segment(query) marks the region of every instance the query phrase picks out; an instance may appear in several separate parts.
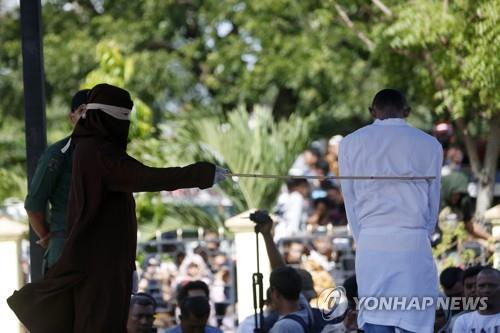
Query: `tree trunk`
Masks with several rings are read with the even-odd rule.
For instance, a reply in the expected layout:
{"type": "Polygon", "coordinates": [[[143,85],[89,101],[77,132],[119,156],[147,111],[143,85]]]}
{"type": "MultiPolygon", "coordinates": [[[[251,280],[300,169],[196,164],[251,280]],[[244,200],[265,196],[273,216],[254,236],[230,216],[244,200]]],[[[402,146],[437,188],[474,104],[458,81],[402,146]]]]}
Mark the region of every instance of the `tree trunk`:
{"type": "MultiPolygon", "coordinates": [[[[480,160],[477,148],[477,142],[474,138],[470,136],[467,126],[463,118],[458,118],[455,122],[462,136],[464,141],[467,154],[468,155],[471,168],[474,177],[478,179],[481,177],[482,163],[480,160]]],[[[448,106],[448,107],[452,113],[452,109],[448,106]]]]}
{"type": "Polygon", "coordinates": [[[500,152],[500,113],[497,112],[492,118],[490,124],[490,131],[488,137],[486,151],[483,165],[478,178],[478,191],[475,216],[480,219],[484,214],[486,210],[490,208],[493,200],[496,174],[498,159],[500,152]]]}

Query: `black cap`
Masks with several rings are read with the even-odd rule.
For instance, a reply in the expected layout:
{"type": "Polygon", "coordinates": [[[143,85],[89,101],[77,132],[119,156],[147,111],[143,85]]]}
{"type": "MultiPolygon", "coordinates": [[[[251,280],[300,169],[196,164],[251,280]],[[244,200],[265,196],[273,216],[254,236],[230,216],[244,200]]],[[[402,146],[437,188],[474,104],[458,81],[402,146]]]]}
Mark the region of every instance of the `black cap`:
{"type": "Polygon", "coordinates": [[[76,110],[77,108],[83,104],[87,104],[88,91],[89,93],[90,89],[89,89],[85,89],[78,91],[73,97],[71,103],[71,110],[72,112],[76,110]]]}

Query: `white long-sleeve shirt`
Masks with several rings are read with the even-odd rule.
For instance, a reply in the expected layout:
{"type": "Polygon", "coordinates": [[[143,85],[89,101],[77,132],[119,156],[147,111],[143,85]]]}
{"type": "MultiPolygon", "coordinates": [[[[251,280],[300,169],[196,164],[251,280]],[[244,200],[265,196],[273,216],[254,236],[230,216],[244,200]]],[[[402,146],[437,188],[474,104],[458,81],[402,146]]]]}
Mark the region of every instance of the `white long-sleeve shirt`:
{"type": "MultiPolygon", "coordinates": [[[[431,251],[429,239],[436,225],[439,207],[440,185],[440,174],[442,162],[442,147],[436,139],[429,135],[408,125],[404,119],[393,118],[384,120],[377,120],[372,124],[364,127],[347,136],[341,141],[339,151],[340,176],[435,176],[435,180],[342,180],[341,184],[349,225],[357,243],[356,262],[356,271],[360,296],[434,296],[437,292],[437,273],[431,251]]],[[[434,316],[433,309],[426,311],[388,311],[382,312],[361,310],[357,321],[360,327],[365,323],[395,326],[414,332],[432,332],[434,316]]]]}
{"type": "Polygon", "coordinates": [[[307,206],[304,198],[297,190],[289,193],[285,193],[278,198],[278,205],[280,208],[282,216],[278,220],[278,224],[276,225],[274,239],[276,242],[283,238],[291,237],[303,230],[307,219],[307,206]]]}
{"type": "Polygon", "coordinates": [[[345,202],[346,211],[351,229],[356,240],[359,234],[360,228],[377,228],[381,226],[386,226],[387,218],[398,221],[393,224],[398,227],[411,228],[425,228],[430,236],[434,230],[437,220],[439,209],[440,185],[440,174],[442,162],[442,148],[439,142],[433,137],[419,130],[409,126],[404,119],[392,118],[381,121],[377,120],[371,125],[364,127],[348,136],[341,142],[339,160],[342,176],[433,176],[437,178],[430,182],[424,180],[418,181],[383,180],[343,180],[341,184],[345,202]]]}
{"type": "Polygon", "coordinates": [[[500,313],[489,315],[482,315],[477,311],[464,314],[458,317],[453,327],[453,333],[488,332],[500,332],[500,313]]]}

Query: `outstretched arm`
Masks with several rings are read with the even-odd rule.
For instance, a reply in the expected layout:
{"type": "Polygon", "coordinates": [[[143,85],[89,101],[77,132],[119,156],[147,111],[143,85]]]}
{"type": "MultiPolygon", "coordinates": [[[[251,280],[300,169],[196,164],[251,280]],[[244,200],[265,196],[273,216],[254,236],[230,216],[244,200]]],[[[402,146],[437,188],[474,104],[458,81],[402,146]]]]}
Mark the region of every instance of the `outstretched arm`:
{"type": "Polygon", "coordinates": [[[156,168],[146,166],[129,156],[125,155],[121,157],[107,160],[105,164],[108,170],[105,180],[107,186],[111,191],[124,192],[152,192],[164,190],[170,191],[182,188],[199,188],[203,189],[213,186],[216,169],[216,165],[206,162],[199,162],[184,167],[156,168]]]}
{"type": "Polygon", "coordinates": [[[250,219],[256,223],[256,231],[261,233],[264,239],[266,249],[271,266],[272,271],[277,268],[285,266],[285,262],[274,241],[271,230],[272,230],[273,222],[270,216],[264,211],[257,211],[250,215],[250,219]]]}
{"type": "Polygon", "coordinates": [[[489,240],[494,243],[495,239],[473,218],[472,219],[466,222],[465,225],[467,231],[474,237],[480,239],[489,240]]]}

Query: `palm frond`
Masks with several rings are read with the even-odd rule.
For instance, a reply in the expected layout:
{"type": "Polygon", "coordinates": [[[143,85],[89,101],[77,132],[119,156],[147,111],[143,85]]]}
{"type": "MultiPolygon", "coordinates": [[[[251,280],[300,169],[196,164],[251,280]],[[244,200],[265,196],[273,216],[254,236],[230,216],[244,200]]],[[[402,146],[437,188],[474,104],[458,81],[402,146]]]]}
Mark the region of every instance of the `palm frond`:
{"type": "MultiPolygon", "coordinates": [[[[189,152],[194,158],[210,160],[225,166],[233,172],[244,173],[287,174],[297,155],[306,147],[315,124],[315,115],[304,117],[293,115],[287,120],[275,121],[269,108],[258,106],[250,113],[243,108],[237,109],[229,114],[227,121],[223,122],[219,119],[212,117],[196,123],[186,123],[184,127],[180,129],[177,139],[184,143],[186,147],[185,153],[189,152]]],[[[283,183],[279,181],[245,178],[234,182],[226,181],[221,184],[221,189],[232,201],[237,211],[241,211],[252,208],[272,209],[283,183]]]]}

